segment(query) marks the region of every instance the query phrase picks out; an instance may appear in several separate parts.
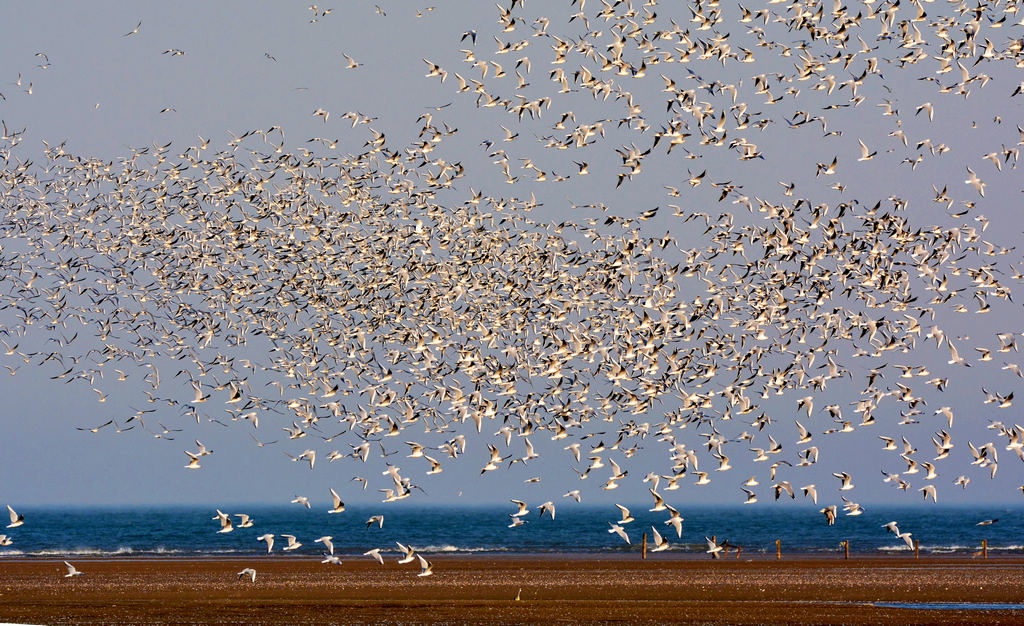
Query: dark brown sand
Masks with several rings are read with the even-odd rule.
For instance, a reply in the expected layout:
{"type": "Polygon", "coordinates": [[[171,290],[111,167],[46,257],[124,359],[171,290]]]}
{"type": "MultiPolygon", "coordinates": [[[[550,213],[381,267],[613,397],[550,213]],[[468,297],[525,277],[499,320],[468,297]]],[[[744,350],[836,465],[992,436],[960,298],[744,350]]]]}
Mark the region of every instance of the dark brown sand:
{"type": "Polygon", "coordinates": [[[927,610],[877,607],[874,602],[949,602],[1024,603],[1024,559],[923,558],[767,559],[715,561],[674,556],[647,559],[453,558],[435,556],[433,577],[417,577],[417,564],[399,565],[390,557],[383,567],[365,557],[347,558],[341,567],[308,560],[278,558],[192,561],[163,559],[74,560],[84,576],[66,579],[61,561],[28,560],[0,562],[0,621],[87,624],[133,623],[154,624],[209,623],[229,624],[376,623],[519,623],[666,622],[903,624],[908,623],[1024,623],[1024,610],[927,610]],[[256,582],[238,580],[236,573],[246,566],[258,570],[256,582]],[[521,588],[521,602],[513,600],[521,588]]]}

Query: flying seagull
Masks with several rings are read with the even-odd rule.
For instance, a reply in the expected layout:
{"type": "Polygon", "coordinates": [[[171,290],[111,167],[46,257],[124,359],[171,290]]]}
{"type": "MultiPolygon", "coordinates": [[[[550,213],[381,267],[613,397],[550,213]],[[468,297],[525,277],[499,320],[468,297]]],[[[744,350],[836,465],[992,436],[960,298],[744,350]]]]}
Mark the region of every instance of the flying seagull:
{"type": "Polygon", "coordinates": [[[83,575],[83,572],[78,570],[71,564],[66,561],[63,562],[67,568],[68,573],[63,576],[66,577],[71,577],[83,575]]]}
{"type": "Polygon", "coordinates": [[[267,533],[262,535],[257,538],[257,541],[266,541],[267,545],[267,550],[268,554],[270,553],[274,544],[274,534],[267,533]]]}
{"type": "Polygon", "coordinates": [[[6,528],[14,528],[20,526],[24,523],[24,515],[17,514],[11,506],[7,505],[11,522],[6,528]]]}

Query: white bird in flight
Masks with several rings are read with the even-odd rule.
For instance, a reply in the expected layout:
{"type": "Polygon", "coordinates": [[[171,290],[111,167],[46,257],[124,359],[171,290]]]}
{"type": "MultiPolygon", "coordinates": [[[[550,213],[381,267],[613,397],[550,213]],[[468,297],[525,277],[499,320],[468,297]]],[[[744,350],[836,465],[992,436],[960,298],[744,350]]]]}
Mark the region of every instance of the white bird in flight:
{"type": "Polygon", "coordinates": [[[432,566],[422,555],[416,554],[417,557],[420,563],[421,567],[421,572],[416,576],[423,577],[432,575],[432,566]]]}
{"type": "Polygon", "coordinates": [[[283,534],[281,536],[287,539],[288,543],[282,550],[285,551],[289,551],[297,549],[303,545],[303,544],[297,541],[295,535],[283,534]]]}
{"type": "Polygon", "coordinates": [[[621,514],[621,520],[618,521],[618,524],[625,524],[630,522],[635,521],[635,517],[631,515],[629,509],[619,504],[614,504],[620,510],[621,514]]]}
{"type": "Polygon", "coordinates": [[[199,463],[199,456],[187,451],[183,451],[190,459],[190,463],[183,467],[187,469],[201,469],[201,465],[199,463]]]}
{"type": "Polygon", "coordinates": [[[228,515],[222,512],[218,508],[217,515],[211,519],[219,520],[221,524],[221,528],[217,533],[228,533],[234,531],[233,525],[228,515]]]}
{"type": "Polygon", "coordinates": [[[75,566],[66,561],[63,562],[67,568],[67,572],[63,577],[71,577],[83,575],[83,572],[77,570],[75,566]]]}
{"type": "Polygon", "coordinates": [[[11,523],[7,525],[7,528],[14,528],[20,526],[24,523],[24,515],[20,515],[9,505],[7,505],[7,510],[8,508],[11,523]]]}
{"type": "Polygon", "coordinates": [[[258,537],[256,541],[265,541],[267,544],[267,553],[270,553],[274,544],[274,534],[267,533],[258,537]]]}
{"type": "Polygon", "coordinates": [[[842,485],[839,489],[840,491],[844,491],[853,489],[852,478],[847,472],[842,472],[840,473],[833,473],[833,477],[834,476],[842,481],[842,485]]]}
{"type": "Polygon", "coordinates": [[[401,543],[396,541],[396,543],[401,550],[403,551],[405,555],[402,559],[398,560],[398,564],[403,564],[411,562],[415,559],[416,555],[414,549],[410,546],[406,546],[401,543]]]}
{"type": "Polygon", "coordinates": [[[337,493],[333,488],[329,488],[333,499],[333,503],[332,508],[327,513],[333,514],[340,513],[346,510],[343,502],[340,497],[337,493]]]}
{"type": "Polygon", "coordinates": [[[669,544],[667,540],[662,537],[655,527],[651,526],[656,547],[652,549],[652,552],[657,552],[666,550],[669,548],[669,544]]]}
{"type": "Polygon", "coordinates": [[[323,543],[328,552],[332,555],[334,554],[334,546],[332,541],[333,537],[331,536],[323,536],[315,540],[315,543],[323,543]]]}
{"type": "Polygon", "coordinates": [[[722,546],[711,539],[707,537],[705,537],[707,548],[706,553],[711,554],[713,558],[721,558],[719,553],[723,550],[722,546]]]}
{"type": "Polygon", "coordinates": [[[677,536],[681,538],[682,523],[684,520],[676,509],[670,506],[666,505],[666,508],[669,510],[671,517],[663,523],[673,526],[677,532],[677,536]]]}
{"type": "Polygon", "coordinates": [[[628,536],[623,527],[617,524],[610,523],[611,528],[607,531],[610,533],[616,533],[628,544],[632,544],[628,536]]]}
{"type": "Polygon", "coordinates": [[[538,507],[541,518],[546,511],[554,521],[555,515],[555,505],[551,501],[547,501],[538,507]]]}
{"type": "Polygon", "coordinates": [[[903,540],[911,550],[914,547],[911,538],[911,533],[907,532],[900,532],[896,521],[892,521],[882,526],[890,531],[898,538],[903,540]]]}

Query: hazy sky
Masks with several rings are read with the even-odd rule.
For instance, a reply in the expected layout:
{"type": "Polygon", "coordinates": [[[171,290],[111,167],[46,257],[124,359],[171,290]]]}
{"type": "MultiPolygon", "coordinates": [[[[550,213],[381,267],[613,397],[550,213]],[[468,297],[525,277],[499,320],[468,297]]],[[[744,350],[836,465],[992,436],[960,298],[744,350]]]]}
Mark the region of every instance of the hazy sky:
{"type": "MultiPolygon", "coordinates": [[[[751,50],[753,63],[710,58],[646,66],[646,75],[617,76],[574,53],[566,64],[554,64],[552,45],[604,29],[598,52],[615,40],[597,2],[586,3],[589,28],[570,18],[578,7],[532,1],[517,9],[515,30],[504,31],[493,3],[451,2],[428,7],[383,0],[319,4],[289,2],[148,3],[116,2],[2,3],[0,19],[10,26],[0,44],[0,115],[9,131],[26,129],[14,155],[42,167],[44,141],[75,154],[115,161],[149,145],[171,143],[174,156],[207,139],[216,151],[244,132],[281,127],[285,152],[306,148],[322,154],[358,151],[375,128],[397,147],[417,139],[422,114],[458,130],[437,148],[448,162],[462,162],[467,174],[445,198],[462,203],[474,192],[538,200],[531,218],[541,223],[639,217],[658,206],[658,213],[636,224],[648,238],[671,234],[682,248],[700,245],[704,220],[685,221],[674,213],[734,213],[737,224],[762,224],[766,218],[733,199],[783,204],[806,198],[802,211],[826,202],[835,216],[841,203],[909,202],[903,214],[915,228],[974,225],[984,241],[1011,249],[1021,240],[1021,179],[1008,160],[998,170],[985,154],[1017,149],[1024,96],[1010,96],[1021,76],[1011,59],[976,62],[989,39],[1000,51],[1023,33],[1016,12],[998,29],[984,19],[977,52],[941,74],[933,57],[902,65],[897,59],[917,49],[900,47],[901,32],[878,40],[879,20],[864,20],[858,34],[875,49],[816,69],[813,77],[796,78],[806,53],[825,59],[860,50],[855,39],[844,52],[773,22],[742,22],[738,7],[722,5],[723,21],[710,31],[699,30],[689,6],[658,3],[650,33],[678,24],[702,41],[728,33],[732,51],[751,50]],[[644,159],[642,171],[619,185],[623,151],[647,148],[672,118],[665,89],[669,79],[715,111],[713,123],[726,110],[729,130],[724,146],[705,146],[691,116],[688,141],[666,155],[663,144],[644,159]],[[570,82],[583,65],[631,95],[645,123],[619,124],[630,110],[626,96],[595,97],[585,89],[562,93],[549,72],[563,68],[570,82]],[[456,72],[516,101],[549,97],[540,119],[482,105],[477,93],[459,91],[456,72]],[[570,133],[554,126],[570,110],[577,125],[603,122],[605,137],[590,144],[558,151],[544,146],[570,133]],[[507,75],[497,79],[492,64],[485,79],[460,49],[500,66],[507,75]],[[742,137],[764,156],[744,161],[728,143],[742,137]],[[856,107],[845,81],[856,80],[871,56],[880,70],[859,79],[856,107]],[[759,47],[748,29],[756,26],[787,49],[759,47]],[[504,149],[516,184],[509,186],[492,152],[504,149]],[[962,70],[972,78],[967,95],[939,91],[961,80],[962,70]],[[968,167],[986,182],[984,198],[966,183],[968,167]],[[737,129],[735,102],[745,103],[750,125],[737,129]],[[428,60],[448,70],[447,80],[427,76],[428,60]],[[353,128],[346,111],[375,118],[353,128]],[[523,159],[546,171],[548,180],[538,181],[523,159]],[[933,199],[946,186],[954,208],[933,199]],[[773,83],[769,94],[758,90],[758,75],[773,83]],[[548,17],[547,36],[537,36],[539,17],[548,17]],[[859,139],[876,155],[862,162],[859,139]],[[520,51],[498,52],[513,42],[528,42],[520,51]],[[737,86],[738,97],[706,84],[737,86]],[[720,201],[726,182],[741,189],[720,201]],[[837,174],[817,174],[835,158],[837,174]],[[686,181],[703,171],[707,174],[696,187],[686,181]],[[517,69],[529,84],[517,89],[517,69]]],[[[377,501],[377,489],[390,486],[382,460],[326,462],[330,444],[319,443],[316,470],[287,460],[312,444],[308,440],[256,448],[250,433],[265,441],[285,438],[290,420],[266,418],[260,429],[185,421],[176,409],[150,418],[184,432],[165,433],[173,442],[140,432],[78,431],[147,407],[138,382],[117,386],[108,372],[103,403],[87,385],[50,379],[61,371],[53,362],[39,368],[12,355],[4,357],[16,373],[0,376],[0,451],[7,469],[2,498],[23,504],[286,502],[297,493],[327,502],[330,485],[353,501],[377,501]],[[198,472],[182,469],[196,437],[214,451],[198,472]],[[372,481],[365,493],[350,478],[356,474],[372,481]]],[[[926,461],[935,456],[931,438],[946,423],[934,410],[947,405],[955,411],[955,448],[939,468],[940,503],[1010,501],[1020,498],[1024,465],[987,424],[996,418],[1012,426],[1016,410],[983,403],[982,386],[1005,395],[1020,387],[1020,378],[1000,367],[1019,358],[1015,350],[979,364],[977,347],[998,348],[995,332],[1020,333],[1019,301],[995,302],[983,317],[969,289],[959,296],[967,313],[939,306],[936,321],[921,319],[921,326],[940,325],[975,367],[949,365],[949,351],[920,336],[917,350],[858,361],[849,346],[835,357],[853,376],[818,395],[813,417],[798,414],[796,391],[758,401],[776,420],[770,429],[795,463],[795,417],[814,431],[822,462],[787,477],[795,487],[812,482],[839,503],[835,471],[855,475],[857,501],[917,503],[920,474],[905,494],[882,482],[880,471],[904,472],[898,453],[883,451],[879,435],[908,436],[926,461]],[[941,394],[917,379],[913,391],[926,399],[918,425],[895,427],[899,408],[892,402],[877,410],[879,425],[825,436],[835,426],[821,407],[839,403],[849,413],[868,370],[887,360],[885,388],[897,389],[900,365],[922,365],[953,383],[941,394]],[[1002,463],[995,479],[972,465],[968,443],[996,442],[1002,463]],[[973,477],[966,491],[951,484],[960,473],[973,477]]],[[[500,422],[486,424],[480,436],[466,424],[468,452],[432,477],[424,460],[405,458],[420,426],[386,441],[389,458],[437,501],[501,502],[516,497],[540,502],[584,486],[587,501],[647,501],[646,472],[669,473],[664,448],[650,436],[632,459],[617,458],[630,473],[617,491],[601,492],[605,468],[583,483],[560,442],[545,431],[530,437],[542,458],[502,471],[479,475],[500,422]]],[[[766,463],[752,463],[746,441],[729,443],[735,469],[720,477],[694,425],[676,435],[700,453],[713,484],[698,488],[688,476],[673,502],[742,502],[741,481],[757,474],[762,506],[771,506],[766,463]]],[[[929,20],[964,17],[948,2],[928,2],[928,19],[913,23],[924,33],[926,57],[941,52],[929,20]]],[[[39,328],[20,340],[19,351],[53,349],[52,335],[39,328]]],[[[1015,249],[991,261],[1008,285],[1021,253],[1015,249]]],[[[729,439],[755,429],[736,420],[718,425],[729,439]]],[[[622,416],[656,424],[674,407],[657,404],[648,416],[622,416]]],[[[614,441],[617,423],[586,426],[609,433],[588,441],[614,441]]],[[[192,389],[163,370],[162,377],[188,400],[192,389]]],[[[848,13],[877,11],[875,3],[849,3],[848,13]]],[[[909,20],[917,10],[910,2],[897,16],[909,20]]],[[[786,4],[766,4],[777,15],[787,15],[786,4]]],[[[0,324],[17,325],[10,309],[0,324]]],[[[678,43],[652,43],[671,53],[678,43]]],[[[264,358],[251,347],[238,356],[264,358]]],[[[636,1],[635,27],[645,13],[636,1]]]]}

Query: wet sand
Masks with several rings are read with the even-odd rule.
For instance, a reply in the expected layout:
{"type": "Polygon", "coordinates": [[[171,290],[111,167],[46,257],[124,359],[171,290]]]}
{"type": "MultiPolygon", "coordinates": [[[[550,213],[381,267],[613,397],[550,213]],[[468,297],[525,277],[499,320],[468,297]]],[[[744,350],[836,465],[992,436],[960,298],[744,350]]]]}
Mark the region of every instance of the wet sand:
{"type": "Polygon", "coordinates": [[[926,610],[871,606],[874,602],[1024,603],[1024,558],[853,558],[733,559],[716,561],[671,555],[655,555],[651,559],[431,557],[435,575],[417,578],[417,564],[398,565],[392,556],[381,566],[365,557],[348,557],[340,567],[309,559],[261,558],[229,560],[116,559],[72,561],[85,575],[67,579],[61,560],[0,561],[0,621],[48,624],[142,624],[465,623],[507,624],[536,622],[723,623],[1024,623],[1024,610],[926,610]],[[246,566],[258,570],[256,582],[238,580],[236,573],[246,566]]]}

